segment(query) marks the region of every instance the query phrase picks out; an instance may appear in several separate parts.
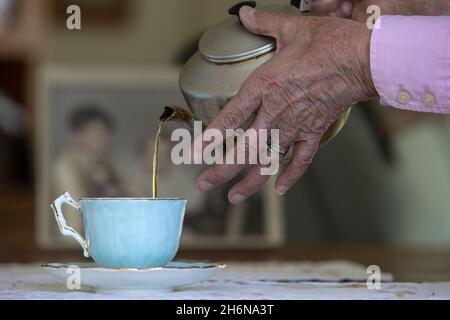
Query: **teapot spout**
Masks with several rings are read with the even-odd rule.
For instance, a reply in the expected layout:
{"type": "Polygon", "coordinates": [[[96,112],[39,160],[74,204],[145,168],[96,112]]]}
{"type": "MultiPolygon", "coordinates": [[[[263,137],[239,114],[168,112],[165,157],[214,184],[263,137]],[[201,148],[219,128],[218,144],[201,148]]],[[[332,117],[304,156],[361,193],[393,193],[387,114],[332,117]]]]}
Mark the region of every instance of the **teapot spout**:
{"type": "MultiPolygon", "coordinates": [[[[160,117],[159,121],[163,122],[170,121],[178,121],[183,123],[190,131],[194,131],[194,122],[196,121],[200,121],[200,120],[193,116],[190,112],[183,108],[176,106],[165,106],[164,111],[160,117]]],[[[202,128],[204,131],[205,127],[202,123],[202,128]]]]}
{"type": "Polygon", "coordinates": [[[194,118],[191,113],[184,109],[180,107],[174,106],[166,106],[165,105],[163,114],[160,117],[160,121],[164,122],[172,120],[181,120],[185,122],[193,122],[194,118]]]}

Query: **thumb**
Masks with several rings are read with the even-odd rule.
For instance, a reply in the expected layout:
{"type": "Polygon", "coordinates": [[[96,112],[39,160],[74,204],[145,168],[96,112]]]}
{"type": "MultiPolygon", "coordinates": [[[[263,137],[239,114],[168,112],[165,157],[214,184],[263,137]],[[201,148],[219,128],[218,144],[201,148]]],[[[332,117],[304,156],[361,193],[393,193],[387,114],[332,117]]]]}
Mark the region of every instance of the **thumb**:
{"type": "Polygon", "coordinates": [[[247,6],[243,6],[240,10],[239,15],[242,23],[247,30],[253,33],[266,36],[277,38],[281,15],[275,12],[254,9],[254,8],[247,6]]]}
{"type": "Polygon", "coordinates": [[[342,0],[316,0],[312,1],[312,7],[314,11],[321,13],[328,14],[337,10],[338,10],[341,4],[342,0]]]}

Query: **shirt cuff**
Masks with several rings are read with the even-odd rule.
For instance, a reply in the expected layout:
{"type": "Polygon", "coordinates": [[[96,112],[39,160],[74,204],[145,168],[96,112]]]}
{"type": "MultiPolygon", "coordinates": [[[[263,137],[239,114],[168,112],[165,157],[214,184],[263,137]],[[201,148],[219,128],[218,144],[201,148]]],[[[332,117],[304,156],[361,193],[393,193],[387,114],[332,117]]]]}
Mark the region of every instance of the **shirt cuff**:
{"type": "Polygon", "coordinates": [[[450,113],[450,17],[398,16],[382,16],[378,20],[372,33],[371,44],[371,70],[373,81],[382,101],[396,108],[425,112],[450,113]]]}

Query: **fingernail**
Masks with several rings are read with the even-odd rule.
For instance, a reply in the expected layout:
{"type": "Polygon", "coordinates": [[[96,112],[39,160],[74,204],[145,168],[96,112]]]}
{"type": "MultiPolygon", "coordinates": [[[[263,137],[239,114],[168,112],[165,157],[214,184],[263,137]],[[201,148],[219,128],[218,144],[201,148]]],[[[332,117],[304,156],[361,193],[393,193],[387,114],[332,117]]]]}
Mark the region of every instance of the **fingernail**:
{"type": "Polygon", "coordinates": [[[285,186],[278,186],[276,189],[276,193],[281,196],[282,196],[287,192],[289,188],[285,186]]]}
{"type": "Polygon", "coordinates": [[[244,6],[240,9],[239,13],[239,17],[242,19],[243,18],[244,20],[253,19],[254,17],[254,13],[255,9],[249,6],[244,6]]]}
{"type": "Polygon", "coordinates": [[[246,197],[243,195],[238,193],[233,195],[230,198],[230,202],[235,205],[237,205],[241,203],[245,200],[246,200],[246,197]]]}
{"type": "Polygon", "coordinates": [[[252,16],[254,12],[255,9],[252,7],[248,6],[245,6],[241,7],[241,8],[239,12],[240,16],[242,14],[249,16],[252,16]]]}
{"type": "Polygon", "coordinates": [[[353,7],[353,5],[351,1],[344,1],[341,5],[341,9],[344,16],[348,16],[352,13],[353,7]]]}
{"type": "Polygon", "coordinates": [[[199,191],[206,192],[211,191],[213,189],[213,185],[207,181],[202,181],[200,182],[199,182],[197,187],[199,191]]]}

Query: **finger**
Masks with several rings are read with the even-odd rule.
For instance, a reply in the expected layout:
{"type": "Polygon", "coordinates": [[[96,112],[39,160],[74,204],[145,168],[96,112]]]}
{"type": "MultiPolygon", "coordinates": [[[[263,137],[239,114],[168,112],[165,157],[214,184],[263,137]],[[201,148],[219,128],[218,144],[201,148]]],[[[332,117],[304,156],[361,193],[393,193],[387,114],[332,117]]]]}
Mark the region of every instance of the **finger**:
{"type": "Polygon", "coordinates": [[[261,95],[259,81],[256,75],[252,75],[243,85],[236,96],[232,98],[230,102],[224,107],[220,113],[212,122],[207,129],[217,129],[224,133],[226,129],[233,129],[240,128],[251,116],[259,107],[261,103],[261,95]]]}
{"type": "Polygon", "coordinates": [[[250,140],[247,138],[252,136],[248,133],[254,131],[257,139],[258,139],[258,133],[260,129],[267,129],[270,122],[260,113],[258,113],[253,123],[245,133],[245,134],[239,137],[233,147],[233,158],[223,164],[217,164],[208,168],[201,174],[197,180],[197,189],[203,192],[210,191],[219,186],[231,180],[250,163],[246,163],[238,162],[237,159],[245,159],[250,158],[250,155],[256,155],[255,162],[256,163],[259,152],[259,141],[250,140]]]}
{"type": "Polygon", "coordinates": [[[265,135],[260,136],[259,139],[264,139],[264,141],[260,141],[258,154],[257,165],[255,165],[245,174],[244,178],[237,183],[235,185],[230,191],[228,196],[229,200],[232,204],[239,204],[260,190],[264,184],[268,181],[270,177],[278,173],[279,167],[284,155],[280,155],[277,151],[271,151],[271,148],[276,149],[275,145],[280,143],[281,146],[285,146],[287,151],[290,143],[284,141],[280,142],[278,136],[278,131],[275,135],[271,129],[270,135],[271,143],[270,148],[267,144],[267,136],[265,135]],[[277,136],[275,140],[275,136],[277,136]]]}
{"type": "MultiPolygon", "coordinates": [[[[245,180],[240,185],[238,194],[236,199],[229,198],[231,202],[237,203],[239,199],[244,199],[249,196],[258,191],[261,186],[267,181],[267,177],[278,173],[279,166],[293,142],[298,139],[298,127],[299,123],[294,120],[299,118],[298,112],[302,112],[300,108],[280,108],[279,105],[284,102],[273,100],[268,106],[263,104],[260,108],[257,118],[250,129],[257,129],[258,141],[257,149],[246,144],[244,150],[244,155],[248,154],[250,150],[257,153],[258,157],[258,173],[254,170],[247,174],[245,180]],[[272,128],[263,132],[261,129],[267,129],[272,128]],[[245,190],[246,186],[250,190],[245,190]],[[270,140],[270,145],[267,144],[270,140]]],[[[236,168],[235,173],[236,173],[243,168],[236,168]]],[[[303,101],[303,104],[309,104],[309,101],[303,101]]],[[[238,147],[237,152],[243,152],[238,147]]]]}
{"type": "Polygon", "coordinates": [[[199,191],[203,192],[207,192],[212,190],[229,181],[234,178],[237,174],[245,168],[245,165],[235,165],[217,164],[208,168],[198,177],[196,186],[199,191]]]}
{"type": "Polygon", "coordinates": [[[294,97],[289,98],[284,94],[274,92],[272,95],[273,99],[269,99],[271,104],[272,109],[279,109],[280,111],[276,113],[269,109],[264,107],[264,104],[261,108],[261,112],[267,112],[268,116],[276,119],[272,124],[271,128],[278,129],[278,132],[271,132],[271,143],[281,146],[284,149],[289,149],[296,142],[300,140],[307,140],[311,138],[316,134],[320,134],[322,129],[321,127],[317,128],[317,114],[313,110],[311,102],[306,95],[301,94],[294,98],[294,97]],[[289,100],[289,106],[284,108],[276,108],[283,104],[287,100],[289,100]],[[306,135],[303,131],[307,129],[308,135],[306,135]],[[284,98],[278,98],[284,96],[284,98]]]}
{"type": "Polygon", "coordinates": [[[354,7],[354,5],[352,1],[346,0],[348,1],[343,1],[340,7],[343,17],[347,17],[345,18],[351,17],[354,7]]]}
{"type": "Polygon", "coordinates": [[[344,0],[346,1],[342,1],[342,2],[337,10],[333,11],[331,15],[339,17],[348,18],[349,18],[353,15],[352,14],[354,7],[353,2],[349,0],[344,0]]]}
{"type": "Polygon", "coordinates": [[[281,25],[281,19],[284,15],[275,12],[255,9],[248,6],[245,6],[241,8],[239,13],[240,19],[246,29],[251,32],[261,35],[269,36],[275,38],[278,36],[281,25]]]}
{"type": "MultiPolygon", "coordinates": [[[[260,190],[263,186],[270,178],[272,176],[278,173],[279,167],[284,156],[271,149],[278,149],[274,146],[278,144],[288,150],[291,142],[294,139],[288,135],[281,135],[278,129],[275,133],[274,130],[270,130],[270,138],[271,144],[269,148],[265,142],[259,153],[258,166],[253,166],[249,172],[247,172],[243,179],[236,184],[229,192],[229,201],[233,204],[239,204],[260,190]]],[[[263,138],[267,141],[267,137],[263,138]]]]}
{"type": "Polygon", "coordinates": [[[318,12],[328,14],[338,9],[342,1],[343,0],[316,0],[312,1],[312,10],[318,12]]]}
{"type": "MultiPolygon", "coordinates": [[[[256,74],[254,73],[247,79],[236,96],[232,98],[230,102],[224,107],[220,113],[207,128],[206,130],[215,129],[219,130],[222,138],[221,140],[216,140],[213,142],[215,146],[220,146],[224,141],[227,129],[236,129],[242,127],[249,119],[259,107],[261,103],[261,97],[259,81],[256,74]]],[[[203,141],[203,133],[194,141],[192,150],[194,158],[196,153],[201,153],[211,142],[207,141],[203,141]]]]}
{"type": "Polygon", "coordinates": [[[296,143],[293,155],[293,157],[284,171],[277,179],[276,184],[276,190],[279,195],[285,194],[304,174],[311,163],[318,149],[320,139],[312,139],[314,140],[301,141],[296,143]]]}
{"type": "MultiPolygon", "coordinates": [[[[264,166],[263,168],[259,162],[259,166],[253,166],[249,172],[247,172],[243,179],[236,184],[230,191],[228,197],[230,202],[235,205],[242,202],[260,190],[263,186],[273,175],[278,173],[279,166],[283,156],[278,153],[274,154],[265,146],[265,150],[260,150],[260,162],[262,158],[266,159],[263,162],[264,166]]],[[[277,132],[270,131],[271,147],[275,149],[275,144],[278,144],[288,150],[290,145],[295,138],[293,135],[279,133],[279,129],[277,132]]]]}
{"type": "Polygon", "coordinates": [[[266,182],[270,179],[270,175],[261,175],[261,169],[259,166],[255,165],[248,171],[242,180],[232,187],[228,194],[228,199],[232,204],[236,205],[241,203],[254,194],[260,190],[266,182]]]}

